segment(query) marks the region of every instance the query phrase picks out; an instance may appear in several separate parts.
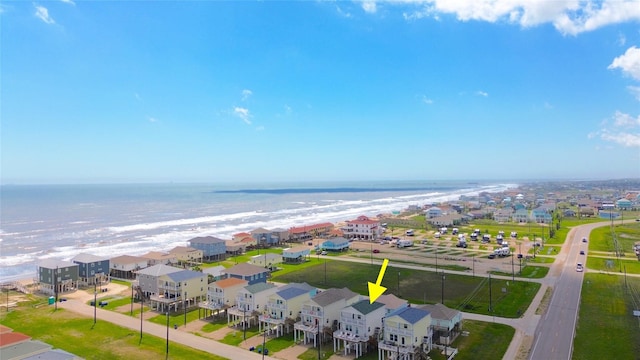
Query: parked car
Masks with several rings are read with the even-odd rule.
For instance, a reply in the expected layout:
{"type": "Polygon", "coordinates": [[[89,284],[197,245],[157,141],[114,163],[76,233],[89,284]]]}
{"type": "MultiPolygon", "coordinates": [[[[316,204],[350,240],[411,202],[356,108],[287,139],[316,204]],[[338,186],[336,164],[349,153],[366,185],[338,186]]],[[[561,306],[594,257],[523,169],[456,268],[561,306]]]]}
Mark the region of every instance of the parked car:
{"type": "Polygon", "coordinates": [[[587,242],[587,238],[585,237],[583,237],[582,240],[583,243],[586,243],[587,242]]]}
{"type": "Polygon", "coordinates": [[[380,253],[380,250],[379,249],[375,249],[374,248],[373,253],[377,253],[375,254],[380,253]]]}
{"type": "Polygon", "coordinates": [[[576,271],[579,272],[583,272],[583,265],[581,263],[577,263],[576,267],[576,271]]]}
{"type": "Polygon", "coordinates": [[[323,251],[322,250],[321,255],[327,255],[327,251],[323,251]]]}
{"type": "Polygon", "coordinates": [[[584,250],[580,250],[580,255],[585,255],[585,254],[584,250]]]}

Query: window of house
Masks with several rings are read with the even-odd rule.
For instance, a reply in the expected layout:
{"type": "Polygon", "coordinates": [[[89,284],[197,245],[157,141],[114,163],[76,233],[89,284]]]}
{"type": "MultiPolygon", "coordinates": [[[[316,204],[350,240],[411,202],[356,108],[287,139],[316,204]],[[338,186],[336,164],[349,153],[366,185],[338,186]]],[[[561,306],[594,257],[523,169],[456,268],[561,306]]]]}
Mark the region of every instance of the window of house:
{"type": "Polygon", "coordinates": [[[408,325],[407,324],[403,324],[404,329],[407,329],[408,327],[408,325]]]}
{"type": "Polygon", "coordinates": [[[91,263],[91,266],[92,268],[95,267],[95,263],[91,263]]]}
{"type": "Polygon", "coordinates": [[[401,340],[401,344],[404,345],[405,343],[405,337],[402,337],[401,340]]]}

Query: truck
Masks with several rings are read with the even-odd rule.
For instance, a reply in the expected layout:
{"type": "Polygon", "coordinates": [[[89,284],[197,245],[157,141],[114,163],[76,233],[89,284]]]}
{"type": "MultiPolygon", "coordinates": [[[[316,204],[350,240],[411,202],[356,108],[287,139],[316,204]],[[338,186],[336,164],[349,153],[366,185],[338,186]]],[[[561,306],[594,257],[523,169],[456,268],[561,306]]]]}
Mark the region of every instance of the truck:
{"type": "Polygon", "coordinates": [[[398,248],[410,247],[414,245],[413,241],[409,240],[398,240],[397,245],[398,248]]]}

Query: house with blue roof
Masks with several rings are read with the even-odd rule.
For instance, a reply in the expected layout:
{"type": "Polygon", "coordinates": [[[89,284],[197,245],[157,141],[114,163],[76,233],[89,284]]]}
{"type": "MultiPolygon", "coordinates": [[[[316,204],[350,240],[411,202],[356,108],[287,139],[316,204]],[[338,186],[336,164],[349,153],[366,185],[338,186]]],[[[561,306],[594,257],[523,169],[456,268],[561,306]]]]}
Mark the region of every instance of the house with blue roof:
{"type": "Polygon", "coordinates": [[[378,338],[382,327],[382,320],[386,313],[385,304],[376,301],[372,303],[367,299],[365,299],[346,307],[341,310],[338,330],[334,331],[333,336],[333,342],[334,354],[342,349],[345,355],[352,355],[352,351],[356,358],[360,357],[367,351],[368,343],[370,337],[378,338]]]}
{"type": "Polygon", "coordinates": [[[272,283],[257,283],[252,285],[248,285],[239,290],[236,295],[235,306],[227,310],[228,316],[228,323],[232,323],[236,324],[241,323],[244,330],[244,326],[251,326],[251,322],[266,308],[268,297],[278,291],[278,287],[272,283]]]}
{"type": "Polygon", "coordinates": [[[247,263],[241,263],[226,269],[223,271],[228,279],[232,277],[248,281],[248,285],[252,285],[258,283],[265,283],[270,273],[270,269],[260,266],[254,265],[247,263]]]}
{"type": "Polygon", "coordinates": [[[533,209],[531,212],[530,216],[530,220],[537,223],[542,223],[551,224],[552,220],[552,216],[551,215],[546,208],[544,208],[538,207],[540,208],[533,209]]]}
{"type": "Polygon", "coordinates": [[[305,283],[291,283],[282,287],[275,293],[269,296],[263,313],[259,318],[259,330],[263,327],[268,328],[270,332],[275,332],[276,336],[284,335],[285,328],[288,334],[296,321],[300,316],[303,304],[317,294],[317,289],[305,283]]]}
{"type": "Polygon", "coordinates": [[[633,202],[625,198],[622,198],[616,201],[616,208],[623,210],[631,210],[633,206],[633,202]]]}
{"type": "Polygon", "coordinates": [[[178,311],[178,307],[183,309],[206,299],[208,284],[208,275],[201,272],[189,270],[182,270],[178,269],[178,271],[166,273],[157,278],[158,289],[158,293],[150,295],[151,307],[163,313],[170,310],[178,311]]]}
{"type": "Polygon", "coordinates": [[[378,343],[378,359],[397,359],[399,354],[401,359],[414,360],[414,356],[418,349],[427,353],[431,351],[432,345],[433,331],[431,325],[432,320],[430,312],[426,310],[413,307],[405,307],[397,310],[388,314],[383,320],[383,340],[378,343]]]}
{"type": "Polygon", "coordinates": [[[350,243],[348,239],[341,237],[334,237],[323,242],[320,246],[321,250],[334,251],[345,251],[349,249],[350,245],[350,243]]]}

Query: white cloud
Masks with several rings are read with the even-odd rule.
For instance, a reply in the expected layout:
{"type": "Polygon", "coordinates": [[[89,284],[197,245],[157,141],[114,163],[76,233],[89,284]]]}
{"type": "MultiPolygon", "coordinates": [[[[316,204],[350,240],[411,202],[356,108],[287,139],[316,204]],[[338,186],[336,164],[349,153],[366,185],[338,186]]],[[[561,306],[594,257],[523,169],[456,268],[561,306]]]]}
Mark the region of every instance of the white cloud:
{"type": "Polygon", "coordinates": [[[624,46],[626,43],[626,38],[624,34],[620,33],[618,35],[617,44],[621,46],[624,46]]]}
{"type": "Polygon", "coordinates": [[[603,122],[601,129],[588,135],[588,139],[599,137],[600,139],[627,147],[640,147],[640,116],[634,117],[631,115],[616,111],[612,118],[603,122]]]}
{"type": "Polygon", "coordinates": [[[147,116],[147,120],[152,123],[154,123],[158,121],[156,118],[149,116],[147,116]]]}
{"type": "Polygon", "coordinates": [[[70,4],[71,5],[75,5],[75,2],[72,0],[60,0],[64,3],[70,4]]]}
{"type": "Polygon", "coordinates": [[[33,4],[36,10],[36,11],[34,15],[40,19],[44,22],[48,24],[55,24],[55,22],[53,18],[49,16],[48,9],[42,6],[33,4]]]}
{"type": "Polygon", "coordinates": [[[246,124],[250,125],[252,124],[251,119],[250,121],[251,115],[249,109],[240,107],[234,107],[233,110],[233,114],[243,120],[246,124]]]}
{"type": "Polygon", "coordinates": [[[403,12],[404,19],[413,20],[429,17],[437,18],[440,14],[450,14],[462,21],[474,20],[492,22],[504,21],[525,27],[529,27],[547,23],[551,24],[560,32],[565,35],[576,35],[580,33],[594,30],[608,25],[630,21],[640,20],[640,0],[604,0],[600,1],[588,0],[543,1],[539,0],[415,0],[396,1],[384,1],[390,5],[409,6],[414,10],[403,12]]]}
{"type": "Polygon", "coordinates": [[[377,5],[375,1],[363,1],[362,3],[362,7],[365,12],[368,13],[376,13],[377,11],[377,5]]]}
{"type": "Polygon", "coordinates": [[[430,105],[434,103],[435,102],[431,99],[423,95],[421,98],[421,101],[426,104],[430,105]]]}
{"type": "Polygon", "coordinates": [[[490,95],[486,92],[482,91],[478,90],[480,91],[476,91],[475,94],[479,96],[487,97],[490,95]]]}
{"type": "Polygon", "coordinates": [[[352,16],[350,12],[346,11],[343,10],[340,6],[336,6],[336,11],[342,16],[347,18],[351,18],[352,16]]]}
{"type": "Polygon", "coordinates": [[[242,89],[242,101],[246,101],[246,100],[253,95],[252,91],[248,89],[244,89],[243,91],[242,89]]]}
{"type": "Polygon", "coordinates": [[[627,86],[627,90],[639,101],[640,101],[640,86],[627,86]]]}
{"type": "Polygon", "coordinates": [[[615,58],[612,63],[608,67],[608,69],[615,69],[619,68],[626,74],[637,80],[640,80],[640,49],[632,45],[624,54],[620,56],[615,58]]]}

